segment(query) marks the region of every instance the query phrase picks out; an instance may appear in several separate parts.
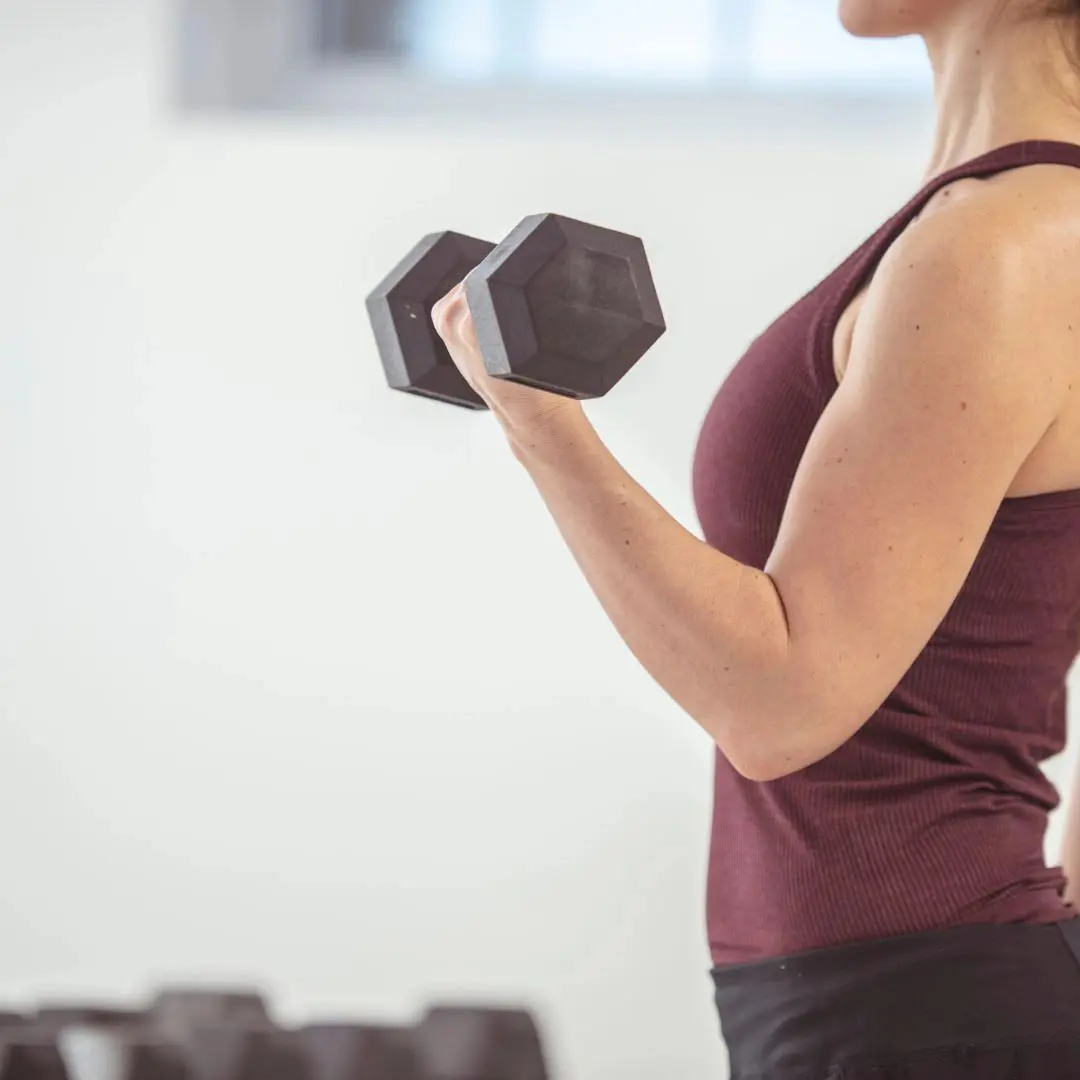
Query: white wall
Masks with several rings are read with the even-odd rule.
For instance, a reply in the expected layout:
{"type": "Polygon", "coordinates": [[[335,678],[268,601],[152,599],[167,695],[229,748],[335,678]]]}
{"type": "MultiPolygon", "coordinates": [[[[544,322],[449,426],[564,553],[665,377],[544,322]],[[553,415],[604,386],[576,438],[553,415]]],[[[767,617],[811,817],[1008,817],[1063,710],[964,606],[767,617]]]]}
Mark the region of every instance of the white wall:
{"type": "Polygon", "coordinates": [[[701,913],[711,760],[706,742],[639,670],[609,629],[491,420],[385,391],[361,298],[421,232],[451,226],[495,238],[527,213],[546,208],[636,231],[647,239],[672,330],[645,363],[591,415],[628,466],[679,518],[692,524],[688,466],[698,424],[715,388],[749,336],[868,232],[917,182],[925,131],[917,120],[900,131],[805,124],[797,110],[784,125],[612,136],[421,133],[288,121],[178,123],[160,103],[167,38],[162,6],[138,0],[10,0],[0,8],[0,596],[0,843],[0,998],[55,993],[137,994],[158,978],[192,975],[265,980],[287,1017],[338,1011],[401,1018],[440,993],[528,1000],[544,1012],[566,1080],[703,1080],[723,1073],[707,981],[701,913]]]}

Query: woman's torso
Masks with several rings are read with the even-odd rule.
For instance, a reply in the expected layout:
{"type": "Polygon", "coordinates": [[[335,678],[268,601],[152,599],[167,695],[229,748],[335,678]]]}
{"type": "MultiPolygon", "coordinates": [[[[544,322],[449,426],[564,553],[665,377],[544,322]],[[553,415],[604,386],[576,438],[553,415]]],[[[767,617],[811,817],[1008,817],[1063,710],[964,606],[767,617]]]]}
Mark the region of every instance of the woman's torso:
{"type": "MultiPolygon", "coordinates": [[[[1044,864],[1042,846],[1047,817],[1058,798],[1039,766],[1065,744],[1065,674],[1075,657],[1080,600],[1080,419],[1073,401],[1016,478],[1002,507],[959,596],[927,647],[874,717],[839,751],[803,772],[768,785],[747,781],[717,754],[708,909],[713,960],[720,966],[842,943],[980,922],[1055,922],[1072,913],[1061,898],[1064,877],[1044,864]]],[[[1064,191],[1062,165],[1080,167],[1080,147],[1051,143],[1027,143],[1001,149],[933,182],[753,344],[723,385],[703,425],[694,467],[695,496],[705,537],[713,545],[751,566],[763,567],[775,539],[789,488],[807,441],[842,376],[867,284],[897,237],[920,215],[932,214],[943,200],[967,197],[974,184],[1007,182],[1021,164],[1054,163],[1027,170],[1027,183],[1064,191]]],[[[1080,172],[1069,175],[1080,208],[1080,172]]]]}

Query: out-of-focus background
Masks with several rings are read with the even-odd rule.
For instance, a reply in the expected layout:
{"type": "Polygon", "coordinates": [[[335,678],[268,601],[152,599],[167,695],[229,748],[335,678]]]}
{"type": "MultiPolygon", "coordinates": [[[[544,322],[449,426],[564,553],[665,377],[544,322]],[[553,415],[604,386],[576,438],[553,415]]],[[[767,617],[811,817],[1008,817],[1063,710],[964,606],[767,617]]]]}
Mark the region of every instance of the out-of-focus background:
{"type": "Polygon", "coordinates": [[[220,979],[264,984],[286,1017],[344,1013],[396,1021],[436,996],[526,1003],[543,1019],[557,1075],[566,1080],[701,1080],[726,1074],[709,995],[702,911],[711,772],[709,743],[636,666],[604,619],[491,418],[388,392],[366,320],[363,297],[423,233],[449,228],[497,240],[526,214],[552,210],[643,236],[670,326],[667,336],[590,416],[632,473],[691,528],[690,455],[708,400],[751,337],[876,227],[918,186],[931,128],[922,58],[913,43],[851,43],[836,26],[830,1],[677,0],[637,5],[589,0],[176,0],[7,0],[0,8],[0,797],[0,998],[138,994],[157,979],[220,979]]]}

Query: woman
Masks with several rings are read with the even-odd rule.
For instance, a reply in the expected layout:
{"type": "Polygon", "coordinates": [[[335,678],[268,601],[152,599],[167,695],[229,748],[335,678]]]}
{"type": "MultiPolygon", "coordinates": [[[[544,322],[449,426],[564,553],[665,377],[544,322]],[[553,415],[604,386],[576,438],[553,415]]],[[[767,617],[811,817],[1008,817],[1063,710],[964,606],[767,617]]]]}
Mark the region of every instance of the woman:
{"type": "Polygon", "coordinates": [[[706,542],[683,530],[616,462],[575,402],[486,377],[461,286],[441,301],[432,316],[456,363],[493,410],[618,632],[655,679],[718,745],[708,911],[716,996],[736,1078],[843,1078],[1080,1077],[1080,938],[1063,875],[1043,862],[1043,834],[1056,795],[1038,765],[1064,746],[1064,685],[1080,632],[1080,55],[1080,0],[1049,9],[1046,0],[843,0],[841,19],[858,36],[922,35],[934,68],[939,125],[925,187],[848,260],[758,339],[726,380],[705,420],[694,464],[695,496],[706,542]]]}

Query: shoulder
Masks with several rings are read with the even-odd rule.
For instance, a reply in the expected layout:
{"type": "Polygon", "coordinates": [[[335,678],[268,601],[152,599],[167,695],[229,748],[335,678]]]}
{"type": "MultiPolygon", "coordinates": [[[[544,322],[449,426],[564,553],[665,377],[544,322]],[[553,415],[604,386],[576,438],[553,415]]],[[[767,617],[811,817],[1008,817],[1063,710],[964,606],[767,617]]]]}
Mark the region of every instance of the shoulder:
{"type": "Polygon", "coordinates": [[[872,367],[877,357],[894,369],[898,358],[909,375],[914,368],[952,380],[998,381],[1004,394],[1023,389],[1036,408],[1056,409],[1080,358],[1080,171],[1054,167],[1033,167],[1004,174],[989,181],[964,181],[940,194],[890,248],[871,284],[856,333],[852,358],[872,367]]]}
{"type": "Polygon", "coordinates": [[[1005,291],[1009,295],[1045,294],[1051,300],[1067,300],[1075,308],[1080,277],[1080,170],[1061,166],[1034,166],[1005,173],[988,180],[963,180],[939,193],[892,247],[881,265],[882,276],[895,285],[949,285],[949,290],[976,300],[988,289],[1005,291]]]}

